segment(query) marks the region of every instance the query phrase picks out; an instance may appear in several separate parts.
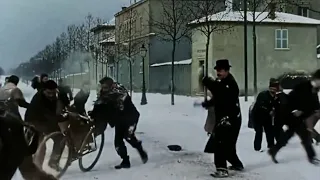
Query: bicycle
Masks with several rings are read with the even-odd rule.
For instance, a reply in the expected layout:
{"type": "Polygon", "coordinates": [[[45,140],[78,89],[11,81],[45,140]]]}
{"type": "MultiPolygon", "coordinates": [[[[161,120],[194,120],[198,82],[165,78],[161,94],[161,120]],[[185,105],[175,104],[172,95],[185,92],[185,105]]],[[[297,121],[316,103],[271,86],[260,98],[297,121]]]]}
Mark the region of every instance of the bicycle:
{"type": "MultiPolygon", "coordinates": [[[[50,139],[55,140],[60,140],[60,147],[62,151],[67,148],[68,150],[66,159],[66,163],[60,170],[56,176],[58,179],[66,172],[68,168],[74,161],[78,160],[79,167],[81,171],[86,172],[92,170],[98,161],[102,153],[105,138],[104,133],[97,134],[95,131],[96,129],[94,122],[89,116],[85,116],[68,111],[66,111],[63,116],[66,118],[67,116],[72,118],[79,117],[74,121],[79,121],[84,124],[84,126],[88,127],[88,130],[84,137],[80,137],[80,147],[77,143],[76,138],[73,134],[72,126],[76,125],[69,120],[59,123],[60,131],[51,133],[45,136],[39,146],[36,154],[39,155],[43,149],[46,149],[46,142],[50,140],[50,139]],[[98,150],[98,155],[94,158],[92,163],[86,168],[84,165],[83,157],[98,150]],[[102,136],[101,137],[100,147],[97,147],[97,139],[96,141],[98,135],[102,136]],[[90,145],[90,143],[94,145],[92,148],[90,145]]],[[[61,161],[61,157],[58,163],[61,161]]],[[[53,143],[58,143],[57,141],[53,143]]]]}

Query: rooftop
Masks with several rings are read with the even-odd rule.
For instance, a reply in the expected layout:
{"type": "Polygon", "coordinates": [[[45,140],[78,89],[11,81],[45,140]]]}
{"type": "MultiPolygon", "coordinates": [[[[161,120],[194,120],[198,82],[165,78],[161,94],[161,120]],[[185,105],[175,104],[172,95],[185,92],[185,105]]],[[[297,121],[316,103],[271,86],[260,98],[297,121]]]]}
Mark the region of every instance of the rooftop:
{"type": "Polygon", "coordinates": [[[102,30],[115,29],[115,24],[113,23],[114,24],[108,23],[102,23],[104,24],[99,24],[91,29],[91,30],[89,31],[94,32],[102,30]]]}
{"type": "Polygon", "coordinates": [[[99,42],[100,44],[111,43],[115,43],[115,35],[113,35],[99,42]]]}
{"type": "MultiPolygon", "coordinates": [[[[299,24],[305,24],[316,25],[320,25],[320,20],[309,18],[292,14],[280,12],[275,13],[276,17],[277,18],[273,19],[268,18],[268,16],[269,12],[255,12],[255,17],[256,22],[273,23],[278,23],[299,24]]],[[[217,21],[228,22],[242,22],[244,19],[244,12],[242,11],[223,11],[209,16],[209,20],[213,22],[217,21]]],[[[254,18],[253,17],[253,12],[249,11],[248,11],[247,15],[247,19],[249,22],[253,22],[254,18]]],[[[198,19],[191,22],[188,24],[195,24],[205,22],[205,17],[198,19]]]]}

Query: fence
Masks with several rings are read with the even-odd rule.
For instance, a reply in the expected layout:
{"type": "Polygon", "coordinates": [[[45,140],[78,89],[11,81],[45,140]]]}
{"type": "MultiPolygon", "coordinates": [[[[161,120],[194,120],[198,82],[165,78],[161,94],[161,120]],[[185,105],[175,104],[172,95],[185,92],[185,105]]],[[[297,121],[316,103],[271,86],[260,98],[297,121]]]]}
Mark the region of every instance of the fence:
{"type": "MultiPolygon", "coordinates": [[[[150,75],[149,88],[149,92],[162,93],[166,94],[171,92],[171,62],[166,63],[156,64],[150,66],[150,75]]],[[[174,73],[175,94],[184,95],[190,95],[191,93],[191,60],[185,60],[183,61],[179,61],[175,62],[174,73]]]]}

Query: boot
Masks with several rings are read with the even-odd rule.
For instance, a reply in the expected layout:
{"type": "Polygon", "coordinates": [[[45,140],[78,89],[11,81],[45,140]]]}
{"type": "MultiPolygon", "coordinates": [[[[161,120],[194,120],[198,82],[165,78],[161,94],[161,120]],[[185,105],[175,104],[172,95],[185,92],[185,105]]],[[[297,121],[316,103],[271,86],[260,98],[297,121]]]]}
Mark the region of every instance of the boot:
{"type": "Polygon", "coordinates": [[[278,164],[278,162],[276,158],[275,157],[277,153],[273,148],[272,148],[268,150],[268,154],[270,155],[273,162],[277,164],[278,164]]]}
{"type": "Polygon", "coordinates": [[[59,165],[59,164],[53,162],[49,162],[48,164],[50,168],[51,168],[58,172],[62,171],[62,169],[59,165]]]}
{"type": "Polygon", "coordinates": [[[310,163],[317,166],[320,165],[320,160],[316,158],[310,158],[312,159],[308,159],[310,163]]]}
{"type": "Polygon", "coordinates": [[[217,170],[214,174],[210,174],[214,177],[217,178],[224,178],[229,177],[229,174],[227,170],[225,169],[217,169],[217,170]]]}
{"type": "Polygon", "coordinates": [[[146,151],[142,148],[142,146],[139,148],[137,148],[139,154],[144,165],[148,160],[148,155],[146,151]]]}
{"type": "Polygon", "coordinates": [[[244,169],[244,167],[242,166],[229,166],[228,168],[229,170],[238,171],[243,171],[244,169]]]}
{"type": "Polygon", "coordinates": [[[131,167],[130,160],[129,161],[129,156],[125,156],[127,157],[123,158],[122,162],[118,165],[115,166],[115,169],[122,169],[123,168],[127,169],[131,167]]]}

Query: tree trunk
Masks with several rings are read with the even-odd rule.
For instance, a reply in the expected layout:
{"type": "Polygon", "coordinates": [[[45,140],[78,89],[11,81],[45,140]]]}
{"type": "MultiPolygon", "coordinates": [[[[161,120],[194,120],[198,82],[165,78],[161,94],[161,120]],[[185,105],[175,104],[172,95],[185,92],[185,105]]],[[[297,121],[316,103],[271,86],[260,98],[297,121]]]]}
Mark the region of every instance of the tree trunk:
{"type": "Polygon", "coordinates": [[[176,44],[176,40],[173,40],[173,45],[171,57],[172,58],[171,67],[171,105],[174,105],[175,104],[174,101],[175,85],[174,80],[174,68],[175,64],[174,66],[175,58],[176,44]]]}
{"type": "Polygon", "coordinates": [[[248,24],[247,19],[247,1],[245,0],[244,5],[244,80],[245,96],[245,101],[248,101],[248,53],[247,55],[248,44],[247,39],[248,41],[247,32],[247,28],[248,24]]]}
{"type": "Polygon", "coordinates": [[[132,66],[132,62],[130,58],[129,63],[129,74],[130,88],[130,95],[132,98],[133,86],[133,79],[132,66]]]}
{"type": "Polygon", "coordinates": [[[117,61],[116,64],[116,77],[118,83],[119,81],[119,61],[117,61]]]}
{"type": "Polygon", "coordinates": [[[254,90],[254,94],[255,96],[258,92],[257,81],[257,48],[256,35],[256,31],[255,18],[252,19],[254,19],[252,28],[253,38],[253,65],[254,77],[253,82],[254,90]]]}
{"type": "Polygon", "coordinates": [[[88,69],[88,73],[89,77],[88,77],[90,82],[91,82],[91,78],[90,69],[90,61],[87,62],[88,69]]]}
{"type": "MultiPolygon", "coordinates": [[[[205,76],[208,76],[209,75],[208,70],[209,72],[208,63],[209,47],[210,41],[210,37],[211,33],[209,33],[207,34],[206,45],[206,50],[205,54],[206,52],[205,59],[205,76]]],[[[207,89],[208,88],[204,87],[204,99],[206,102],[207,98],[207,89]]]]}

